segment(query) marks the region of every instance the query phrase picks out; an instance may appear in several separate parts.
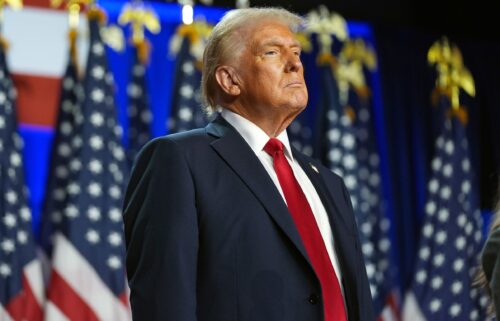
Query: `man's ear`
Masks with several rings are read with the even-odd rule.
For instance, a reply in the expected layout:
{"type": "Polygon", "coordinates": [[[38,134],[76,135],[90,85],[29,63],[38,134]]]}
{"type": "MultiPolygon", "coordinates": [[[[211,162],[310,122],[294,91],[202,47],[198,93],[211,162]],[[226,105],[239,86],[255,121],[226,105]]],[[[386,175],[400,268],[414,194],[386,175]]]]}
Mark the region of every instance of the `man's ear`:
{"type": "Polygon", "coordinates": [[[239,95],[241,91],[240,84],[236,71],[232,67],[223,65],[218,67],[215,72],[216,79],[219,85],[223,91],[227,94],[231,96],[235,96],[239,95]]]}

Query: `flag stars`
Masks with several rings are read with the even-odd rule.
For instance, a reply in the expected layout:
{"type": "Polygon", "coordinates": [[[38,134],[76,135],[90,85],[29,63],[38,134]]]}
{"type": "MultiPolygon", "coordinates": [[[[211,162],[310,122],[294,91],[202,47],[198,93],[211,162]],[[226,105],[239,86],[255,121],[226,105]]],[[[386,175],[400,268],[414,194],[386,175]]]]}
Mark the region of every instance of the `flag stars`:
{"type": "Polygon", "coordinates": [[[109,212],[109,217],[112,221],[116,222],[120,222],[122,218],[120,210],[116,208],[112,208],[109,212]]]}
{"type": "Polygon", "coordinates": [[[94,135],[90,138],[89,143],[92,149],[96,150],[100,150],[103,148],[104,144],[101,136],[94,135]]]}
{"type": "Polygon", "coordinates": [[[419,270],[416,275],[416,279],[418,283],[423,284],[427,279],[427,272],[424,270],[419,270]]]}
{"type": "Polygon", "coordinates": [[[95,182],[91,182],[88,187],[87,190],[87,191],[91,196],[95,197],[99,197],[102,193],[102,189],[100,184],[95,182]]]}
{"type": "Polygon", "coordinates": [[[72,205],[68,205],[65,209],[65,215],[69,218],[74,218],[78,217],[79,213],[79,211],[77,207],[75,205],[71,204],[72,205]]]}
{"type": "Polygon", "coordinates": [[[436,290],[440,288],[442,286],[443,282],[442,278],[438,276],[432,278],[431,283],[432,288],[434,288],[436,290]]]}
{"type": "Polygon", "coordinates": [[[184,106],[180,108],[178,112],[178,117],[182,120],[186,122],[187,122],[191,121],[193,117],[193,113],[190,109],[189,107],[184,106]]]}
{"type": "Polygon", "coordinates": [[[450,198],[451,194],[451,188],[448,186],[443,186],[441,189],[440,194],[441,198],[445,200],[448,200],[450,198]]]}
{"type": "Polygon", "coordinates": [[[464,265],[464,263],[463,259],[457,258],[459,259],[456,259],[453,263],[453,267],[454,271],[458,273],[459,272],[463,269],[464,265]]]}
{"type": "Polygon", "coordinates": [[[461,311],[461,308],[459,304],[455,303],[449,308],[449,312],[450,316],[455,317],[459,315],[461,311]]]}
{"type": "Polygon", "coordinates": [[[433,225],[429,223],[426,223],[423,229],[423,232],[424,236],[429,238],[430,237],[433,235],[434,229],[433,225]]]}
{"type": "Polygon", "coordinates": [[[433,202],[431,201],[427,203],[425,207],[425,210],[428,215],[433,215],[435,213],[436,209],[436,204],[433,202]]]}
{"type": "Polygon", "coordinates": [[[180,88],[180,95],[188,99],[190,99],[193,97],[194,91],[192,87],[192,86],[185,84],[180,88]]]}
{"type": "Polygon", "coordinates": [[[458,251],[462,251],[465,247],[466,241],[465,242],[465,237],[461,236],[459,236],[455,241],[455,247],[456,247],[458,251]]]}
{"type": "Polygon", "coordinates": [[[19,243],[23,245],[27,243],[28,239],[28,233],[26,233],[26,231],[21,230],[17,232],[17,239],[19,243]]]}
{"type": "Polygon", "coordinates": [[[99,160],[95,159],[92,159],[89,163],[88,167],[91,172],[95,174],[99,174],[102,172],[103,168],[102,164],[99,160]]]}
{"type": "Polygon", "coordinates": [[[81,192],[79,191],[81,190],[79,185],[74,182],[73,182],[69,184],[67,189],[69,194],[72,195],[76,195],[81,192]]]}
{"type": "Polygon", "coordinates": [[[98,103],[102,103],[104,100],[105,96],[104,91],[98,88],[96,88],[91,91],[90,96],[93,102],[98,103]]]}
{"type": "Polygon", "coordinates": [[[463,286],[462,282],[458,281],[454,281],[451,287],[451,290],[453,294],[458,294],[462,291],[463,287],[463,286]]]}
{"type": "Polygon", "coordinates": [[[0,275],[5,278],[6,278],[10,276],[12,272],[10,266],[4,263],[0,263],[0,275]]]}
{"type": "Polygon", "coordinates": [[[446,142],[445,146],[445,150],[447,154],[451,155],[453,152],[455,148],[453,141],[450,140],[446,142]]]}
{"type": "Polygon", "coordinates": [[[80,160],[75,158],[70,161],[70,169],[75,172],[79,171],[81,169],[82,165],[80,160]]]}
{"type": "Polygon", "coordinates": [[[17,167],[21,165],[21,158],[18,152],[13,152],[10,157],[10,162],[13,167],[17,167]]]}
{"type": "Polygon", "coordinates": [[[328,138],[331,142],[335,143],[339,142],[341,135],[341,133],[339,129],[335,128],[334,129],[330,129],[328,132],[328,138]]]}
{"type": "Polygon", "coordinates": [[[65,167],[60,165],[56,167],[55,172],[56,177],[60,179],[66,179],[68,177],[69,173],[68,169],[65,167]]]}
{"type": "Polygon", "coordinates": [[[121,192],[120,188],[116,185],[114,185],[109,188],[109,194],[112,198],[117,199],[119,199],[121,196],[121,192]]]}
{"type": "Polygon", "coordinates": [[[61,133],[67,136],[70,135],[73,130],[73,128],[72,124],[66,121],[65,121],[61,123],[60,127],[61,133]]]}
{"type": "Polygon", "coordinates": [[[113,246],[118,246],[122,244],[122,238],[120,234],[116,232],[113,232],[108,235],[108,242],[113,246]]]}
{"type": "Polygon", "coordinates": [[[31,212],[29,208],[25,206],[24,206],[20,208],[19,212],[20,216],[23,221],[27,222],[31,221],[31,212]]]}
{"type": "Polygon", "coordinates": [[[445,260],[445,256],[441,253],[435,255],[433,259],[433,264],[437,267],[438,267],[442,266],[445,260]]]}
{"type": "Polygon", "coordinates": [[[100,237],[97,231],[92,229],[89,229],[86,233],[85,238],[86,236],[87,241],[92,244],[96,244],[100,241],[100,237]]]}
{"type": "Polygon", "coordinates": [[[3,221],[6,227],[7,226],[8,228],[12,228],[16,226],[17,222],[17,220],[14,214],[10,213],[8,213],[3,217],[3,221]]]}
{"type": "Polygon", "coordinates": [[[430,255],[430,251],[428,247],[424,247],[419,250],[419,255],[422,260],[426,260],[428,259],[430,255]]]}
{"type": "Polygon", "coordinates": [[[448,178],[452,176],[453,172],[453,168],[451,164],[445,164],[447,165],[443,166],[443,175],[448,178]]]}
{"type": "Polygon", "coordinates": [[[182,66],[183,72],[188,75],[190,75],[194,72],[194,68],[193,63],[188,61],[189,62],[185,62],[182,66]]]}
{"type": "Polygon", "coordinates": [[[433,160],[431,166],[434,172],[435,170],[436,172],[440,170],[442,165],[442,162],[440,158],[436,158],[434,159],[433,160]]]}
{"type": "Polygon", "coordinates": [[[94,206],[90,206],[88,210],[87,211],[87,215],[90,220],[95,222],[101,219],[101,213],[100,209],[94,206]]]}
{"type": "Polygon", "coordinates": [[[144,76],[145,72],[145,70],[144,66],[140,64],[137,64],[133,66],[132,72],[135,77],[140,77],[144,76]]]}
{"type": "Polygon", "coordinates": [[[102,113],[97,112],[93,112],[90,117],[90,120],[93,126],[94,125],[95,127],[99,127],[103,125],[104,123],[104,118],[102,114],[102,113]]]}
{"type": "Polygon", "coordinates": [[[12,190],[9,190],[6,194],[5,196],[8,203],[12,204],[16,204],[18,199],[17,193],[12,190]]]}
{"type": "Polygon", "coordinates": [[[110,256],[107,261],[107,264],[111,269],[115,270],[119,269],[122,265],[120,258],[116,256],[110,256]]]}
{"type": "Polygon", "coordinates": [[[99,66],[94,66],[91,71],[92,77],[93,77],[97,80],[100,80],[104,78],[105,72],[103,67],[98,65],[99,66]]]}
{"type": "Polygon", "coordinates": [[[142,90],[141,87],[134,83],[130,83],[127,87],[127,92],[129,96],[133,98],[137,98],[142,94],[142,90]]]}
{"type": "MultiPolygon", "coordinates": [[[[4,117],[0,115],[0,129],[4,128],[5,126],[5,119],[4,117]]],[[[0,103],[1,105],[1,101],[0,103]]]]}
{"type": "Polygon", "coordinates": [[[0,246],[5,253],[12,253],[15,249],[15,245],[13,240],[9,239],[4,239],[0,244],[0,246]]]}
{"type": "Polygon", "coordinates": [[[346,135],[342,138],[342,144],[346,149],[350,149],[349,150],[354,148],[355,140],[354,136],[350,134],[346,135]]]}
{"type": "Polygon", "coordinates": [[[442,223],[446,222],[449,216],[449,210],[446,208],[441,208],[438,213],[438,217],[439,221],[444,222],[442,223]]]}
{"type": "Polygon", "coordinates": [[[444,244],[445,240],[446,242],[447,236],[447,235],[445,231],[439,231],[436,235],[436,242],[439,244],[444,244]]]}
{"type": "Polygon", "coordinates": [[[92,52],[97,56],[102,56],[104,52],[104,46],[99,42],[97,42],[92,45],[92,52]]]}
{"type": "Polygon", "coordinates": [[[440,310],[442,305],[441,300],[435,298],[431,300],[429,308],[430,308],[431,312],[435,313],[436,312],[440,310]]]}

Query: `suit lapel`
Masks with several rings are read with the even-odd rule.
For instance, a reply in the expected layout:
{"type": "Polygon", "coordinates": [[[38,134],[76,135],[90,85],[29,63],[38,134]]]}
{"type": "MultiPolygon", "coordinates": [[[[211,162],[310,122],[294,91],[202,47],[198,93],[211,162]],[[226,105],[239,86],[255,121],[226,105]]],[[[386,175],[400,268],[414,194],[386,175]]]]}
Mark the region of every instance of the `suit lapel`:
{"type": "MultiPolygon", "coordinates": [[[[353,256],[352,254],[355,250],[353,243],[354,239],[347,233],[353,229],[346,223],[350,220],[345,216],[353,213],[346,206],[346,205],[335,198],[334,195],[339,197],[339,199],[343,199],[343,193],[340,189],[332,193],[326,185],[319,172],[316,166],[307,160],[302,154],[298,153],[294,150],[293,155],[313,184],[323,204],[328,215],[334,239],[334,245],[336,250],[336,254],[339,260],[343,283],[345,279],[356,280],[356,275],[352,274],[354,272],[348,267],[354,264],[348,262],[353,256]]],[[[356,288],[355,284],[345,284],[343,285],[349,319],[355,319],[355,315],[357,298],[356,288]]]]}
{"type": "Polygon", "coordinates": [[[286,205],[279,192],[258,158],[245,141],[234,128],[219,116],[216,120],[209,124],[206,128],[208,134],[219,137],[210,144],[241,179],[266,209],[268,213],[301,253],[312,267],[306,252],[301,239],[286,205]]]}

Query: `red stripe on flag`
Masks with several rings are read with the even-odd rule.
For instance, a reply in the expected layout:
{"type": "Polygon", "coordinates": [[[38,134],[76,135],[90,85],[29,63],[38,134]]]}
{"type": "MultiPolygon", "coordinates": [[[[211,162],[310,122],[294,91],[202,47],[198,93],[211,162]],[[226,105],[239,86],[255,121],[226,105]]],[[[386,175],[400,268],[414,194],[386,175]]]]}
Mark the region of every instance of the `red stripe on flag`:
{"type": "Polygon", "coordinates": [[[43,312],[41,307],[36,299],[32,290],[23,272],[22,278],[23,290],[7,304],[6,309],[14,321],[22,321],[26,320],[33,321],[42,321],[43,317],[43,312]]]}
{"type": "Polygon", "coordinates": [[[50,6],[50,0],[24,0],[23,3],[24,6],[38,7],[41,8],[59,10],[64,10],[65,4],[67,2],[63,1],[62,3],[58,8],[54,8],[50,6]]]}
{"type": "Polygon", "coordinates": [[[100,321],[93,311],[80,297],[62,277],[54,270],[52,270],[50,286],[48,292],[48,298],[53,304],[57,306],[66,317],[72,321],[100,321]]]}
{"type": "Polygon", "coordinates": [[[128,308],[129,306],[129,297],[127,292],[129,291],[126,291],[124,292],[119,296],[119,300],[124,306],[128,308]]]}
{"type": "Polygon", "coordinates": [[[61,78],[41,76],[37,76],[25,74],[15,73],[12,76],[17,92],[17,105],[18,121],[21,123],[40,125],[54,127],[56,122],[59,101],[61,82],[61,78]]]}

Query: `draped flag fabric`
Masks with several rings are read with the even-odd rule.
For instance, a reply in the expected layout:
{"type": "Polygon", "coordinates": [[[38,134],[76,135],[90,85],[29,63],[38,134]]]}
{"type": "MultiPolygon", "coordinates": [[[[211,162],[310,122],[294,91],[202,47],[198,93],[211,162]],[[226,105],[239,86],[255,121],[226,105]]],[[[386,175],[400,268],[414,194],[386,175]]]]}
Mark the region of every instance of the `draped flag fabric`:
{"type": "Polygon", "coordinates": [[[0,321],[41,321],[43,317],[44,292],[41,265],[35,253],[35,243],[32,232],[31,219],[31,213],[27,203],[27,193],[24,183],[22,155],[22,142],[17,130],[17,125],[15,103],[15,92],[6,63],[4,49],[0,43],[0,321]]]}
{"type": "Polygon", "coordinates": [[[202,55],[204,47],[204,35],[200,33],[199,27],[208,28],[211,27],[200,22],[196,22],[191,25],[183,25],[179,26],[171,41],[170,51],[177,56],[174,79],[174,89],[172,95],[172,102],[170,115],[167,121],[167,129],[169,133],[182,132],[190,129],[204,127],[209,120],[202,109],[201,93],[200,91],[202,55]]]}
{"type": "Polygon", "coordinates": [[[142,146],[151,138],[151,134],[150,130],[152,118],[151,112],[149,108],[149,102],[147,94],[145,71],[145,61],[142,61],[139,55],[138,45],[134,44],[133,51],[133,61],[130,78],[130,81],[127,88],[128,104],[127,112],[129,121],[128,136],[128,147],[127,154],[130,166],[132,164],[136,155],[142,146]]]}
{"type": "Polygon", "coordinates": [[[443,97],[439,113],[448,113],[444,120],[435,144],[434,156],[431,163],[431,175],[427,187],[427,198],[416,267],[413,283],[406,297],[403,312],[404,321],[440,320],[444,321],[461,320],[486,320],[487,297],[478,288],[473,286],[475,270],[479,263],[478,258],[481,249],[482,229],[482,222],[478,204],[478,192],[474,180],[469,153],[469,146],[464,123],[455,113],[450,113],[449,100],[443,97]]]}
{"type": "Polygon", "coordinates": [[[377,148],[369,98],[366,94],[367,90],[358,89],[350,92],[349,105],[354,111],[356,116],[354,124],[356,140],[357,178],[359,194],[358,205],[355,211],[357,222],[360,229],[360,233],[367,272],[376,313],[380,320],[399,320],[399,292],[397,286],[397,269],[391,252],[390,231],[390,222],[386,215],[385,201],[382,192],[379,154],[377,148]]]}
{"type": "Polygon", "coordinates": [[[61,230],[63,223],[63,213],[68,201],[68,192],[70,191],[67,187],[71,181],[70,175],[76,175],[79,166],[73,166],[78,163],[79,147],[78,143],[82,140],[79,127],[82,123],[81,104],[83,97],[81,84],[78,78],[76,61],[69,55],[66,70],[61,83],[58,117],[52,146],[51,161],[48,171],[48,175],[45,200],[41,223],[40,244],[43,250],[44,258],[44,269],[45,279],[47,280],[51,270],[50,263],[52,255],[52,240],[55,234],[61,230]]]}
{"type": "Polygon", "coordinates": [[[68,198],[64,211],[61,231],[53,235],[52,271],[48,291],[48,302],[45,313],[45,320],[70,320],[127,321],[131,318],[128,303],[128,290],[125,279],[123,232],[121,213],[122,192],[127,176],[127,160],[121,144],[121,131],[117,124],[113,94],[113,78],[108,70],[104,45],[100,36],[97,9],[91,8],[89,12],[90,48],[83,87],[83,100],[82,105],[83,121],[79,128],[80,133],[72,143],[78,150],[78,155],[73,157],[70,165],[76,172],[70,178],[68,186],[68,198]]]}
{"type": "Polygon", "coordinates": [[[376,314],[379,320],[398,320],[398,298],[395,266],[393,262],[389,234],[390,224],[384,210],[380,178],[379,158],[376,146],[369,104],[367,100],[361,99],[351,89],[343,105],[340,90],[331,65],[332,57],[320,56],[321,88],[321,96],[318,107],[323,123],[318,124],[322,133],[318,148],[320,155],[326,165],[342,177],[350,194],[357,222],[360,229],[360,238],[376,314]]]}
{"type": "Polygon", "coordinates": [[[313,156],[312,133],[312,129],[303,118],[305,114],[302,113],[293,121],[287,129],[287,133],[292,147],[296,149],[309,156],[313,156]]]}

